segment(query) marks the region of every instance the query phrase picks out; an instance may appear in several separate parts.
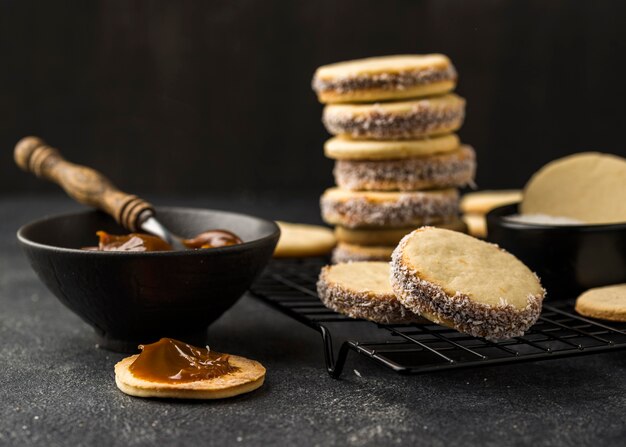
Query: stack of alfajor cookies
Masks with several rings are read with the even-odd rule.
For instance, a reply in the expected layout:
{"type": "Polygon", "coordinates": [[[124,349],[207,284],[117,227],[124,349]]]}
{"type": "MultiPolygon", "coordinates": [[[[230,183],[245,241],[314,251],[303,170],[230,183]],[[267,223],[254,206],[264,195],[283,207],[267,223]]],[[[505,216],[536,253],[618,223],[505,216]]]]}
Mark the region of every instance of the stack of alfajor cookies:
{"type": "Polygon", "coordinates": [[[338,244],[333,254],[333,262],[373,260],[388,261],[393,250],[403,236],[422,225],[432,225],[463,231],[465,227],[459,218],[459,187],[472,183],[475,171],[475,152],[470,146],[462,145],[454,132],[460,128],[464,120],[465,100],[451,92],[456,86],[457,72],[447,57],[439,54],[378,57],[338,63],[320,67],[315,74],[312,85],[322,103],[326,104],[323,114],[323,124],[335,136],[325,143],[325,156],[335,160],[334,174],[337,187],[328,189],[321,198],[322,216],[327,223],[334,225],[338,244]]]}

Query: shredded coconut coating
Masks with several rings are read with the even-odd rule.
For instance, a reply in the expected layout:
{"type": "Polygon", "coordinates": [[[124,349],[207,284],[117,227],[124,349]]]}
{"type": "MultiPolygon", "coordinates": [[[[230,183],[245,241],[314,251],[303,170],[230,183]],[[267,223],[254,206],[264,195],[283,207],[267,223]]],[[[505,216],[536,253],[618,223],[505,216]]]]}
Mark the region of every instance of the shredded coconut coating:
{"type": "Polygon", "coordinates": [[[317,285],[318,296],[324,305],[330,309],[353,318],[358,318],[384,324],[396,324],[416,322],[423,322],[423,319],[406,308],[398,301],[394,295],[382,295],[367,291],[361,292],[350,290],[326,279],[329,266],[325,266],[321,271],[317,285]]]}
{"type": "MultiPolygon", "coordinates": [[[[379,247],[374,246],[365,248],[373,248],[374,250],[370,251],[366,249],[359,251],[352,250],[344,244],[340,244],[333,249],[331,261],[334,264],[350,262],[369,261],[382,261],[389,262],[391,258],[390,253],[384,253],[384,250],[375,250],[379,247]]],[[[393,248],[392,246],[389,251],[393,248]]]]}
{"type": "Polygon", "coordinates": [[[545,289],[540,296],[529,294],[526,307],[520,310],[502,300],[500,304],[496,306],[476,302],[458,290],[454,295],[447,294],[440,286],[419,278],[417,273],[402,262],[403,251],[409,240],[410,234],[403,238],[392,254],[390,282],[399,301],[405,306],[417,314],[427,316],[436,323],[449,326],[461,332],[477,337],[483,337],[489,340],[502,340],[523,335],[537,320],[541,312],[545,289]]]}
{"type": "Polygon", "coordinates": [[[367,74],[356,76],[351,76],[329,79],[322,79],[315,77],[312,82],[312,89],[318,93],[331,91],[337,93],[344,93],[359,90],[379,89],[384,90],[404,90],[416,86],[445,81],[455,81],[457,78],[457,72],[452,65],[443,67],[432,67],[419,70],[412,70],[395,73],[385,73],[367,74]]]}
{"type": "Polygon", "coordinates": [[[328,113],[328,108],[324,109],[322,120],[328,132],[335,135],[348,135],[353,138],[358,139],[390,140],[397,139],[418,139],[428,136],[451,132],[455,131],[460,128],[464,120],[464,107],[460,105],[455,107],[446,106],[442,107],[436,107],[425,101],[416,104],[409,113],[396,114],[386,111],[382,108],[374,108],[370,113],[356,115],[341,113],[328,113]]]}
{"type": "Polygon", "coordinates": [[[459,211],[459,198],[458,191],[454,190],[454,193],[446,194],[433,194],[426,191],[419,191],[400,194],[398,200],[379,202],[369,201],[363,197],[356,197],[340,200],[333,197],[321,196],[320,205],[323,219],[329,224],[341,225],[348,228],[369,227],[401,227],[425,225],[440,223],[448,216],[457,216],[459,211]]]}
{"type": "Polygon", "coordinates": [[[337,160],[333,171],[337,185],[344,189],[357,190],[370,190],[389,191],[393,190],[410,191],[425,189],[442,188],[455,186],[460,187],[473,183],[476,168],[475,151],[469,146],[463,146],[457,151],[444,154],[398,160],[337,160]]]}

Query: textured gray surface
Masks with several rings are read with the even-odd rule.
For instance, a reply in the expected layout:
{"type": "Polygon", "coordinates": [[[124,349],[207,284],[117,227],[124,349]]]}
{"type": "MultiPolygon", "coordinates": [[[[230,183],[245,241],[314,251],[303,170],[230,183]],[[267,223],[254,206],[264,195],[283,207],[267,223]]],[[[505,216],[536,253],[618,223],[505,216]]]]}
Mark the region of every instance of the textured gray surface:
{"type": "MultiPolygon", "coordinates": [[[[398,376],[351,354],[342,380],[332,380],[324,370],[320,339],[316,333],[246,296],[209,330],[210,343],[215,349],[244,355],[261,361],[269,368],[265,387],[249,395],[217,402],[176,402],[131,398],[116,390],[112,366],[124,356],[97,349],[92,330],[64,307],[38,282],[16,244],[14,233],[18,226],[43,214],[77,208],[66,199],[55,197],[47,199],[0,198],[0,402],[0,445],[188,445],[198,443],[212,445],[426,445],[623,445],[626,438],[626,355],[620,353],[410,377],[398,376]]],[[[243,210],[269,217],[314,221],[318,219],[315,201],[243,199],[235,201],[190,199],[187,204],[243,210]]],[[[176,204],[175,200],[154,200],[162,204],[176,204]]]]}

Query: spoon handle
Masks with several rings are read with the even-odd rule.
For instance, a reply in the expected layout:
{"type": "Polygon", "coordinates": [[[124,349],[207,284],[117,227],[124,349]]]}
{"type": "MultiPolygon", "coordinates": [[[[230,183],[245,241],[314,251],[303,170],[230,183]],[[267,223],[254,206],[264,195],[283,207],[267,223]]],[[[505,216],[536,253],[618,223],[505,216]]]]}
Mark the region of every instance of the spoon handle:
{"type": "Polygon", "coordinates": [[[64,159],[58,150],[49,146],[39,138],[30,136],[22,139],[15,145],[14,156],[15,161],[20,168],[37,176],[53,182],[62,187],[70,197],[83,204],[98,208],[112,216],[116,221],[127,229],[134,232],[139,231],[141,223],[147,218],[155,214],[151,204],[134,195],[123,192],[118,189],[103,175],[97,171],[88,167],[72,163],[64,159]]]}

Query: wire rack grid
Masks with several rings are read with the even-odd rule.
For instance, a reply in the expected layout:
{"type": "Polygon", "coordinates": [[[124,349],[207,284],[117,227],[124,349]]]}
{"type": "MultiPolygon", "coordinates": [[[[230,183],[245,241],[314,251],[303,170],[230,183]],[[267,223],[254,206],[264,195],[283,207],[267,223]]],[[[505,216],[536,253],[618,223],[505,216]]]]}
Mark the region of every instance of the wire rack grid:
{"type": "Polygon", "coordinates": [[[318,298],[315,285],[321,266],[327,263],[325,259],[312,258],[296,260],[275,260],[250,289],[253,295],[274,308],[321,333],[327,372],[336,379],[342,374],[349,351],[353,351],[401,374],[417,374],[445,370],[553,359],[626,349],[626,324],[607,324],[581,317],[572,312],[572,302],[563,302],[544,304],[542,313],[538,321],[524,336],[495,342],[462,334],[452,329],[430,323],[424,324],[385,325],[362,320],[353,319],[326,308],[318,298]]]}

